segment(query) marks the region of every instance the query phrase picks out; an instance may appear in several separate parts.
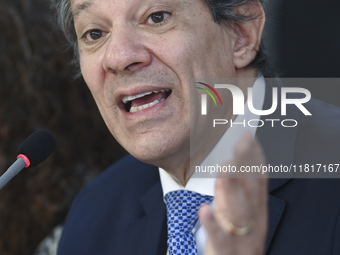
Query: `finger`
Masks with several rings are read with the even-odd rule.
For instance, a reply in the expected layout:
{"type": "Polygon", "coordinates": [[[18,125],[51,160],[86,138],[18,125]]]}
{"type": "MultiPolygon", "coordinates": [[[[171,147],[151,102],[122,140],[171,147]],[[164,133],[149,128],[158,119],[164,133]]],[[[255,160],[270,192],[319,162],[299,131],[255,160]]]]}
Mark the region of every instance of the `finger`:
{"type": "MultiPolygon", "coordinates": [[[[215,195],[215,215],[218,222],[224,226],[229,220],[236,226],[241,227],[249,225],[251,221],[254,221],[258,212],[263,211],[263,208],[266,208],[266,202],[267,182],[266,178],[252,178],[255,176],[247,175],[243,175],[238,171],[234,175],[227,174],[222,177],[234,177],[232,178],[219,178],[216,180],[215,195]],[[248,177],[246,178],[239,178],[241,177],[248,177]]],[[[241,166],[250,165],[256,165],[265,164],[265,158],[260,144],[250,132],[244,134],[244,135],[235,148],[235,158],[230,164],[235,165],[239,171],[241,166]]]]}
{"type": "Polygon", "coordinates": [[[215,206],[214,210],[215,216],[219,224],[226,226],[230,220],[234,224],[241,227],[247,225],[251,219],[251,199],[252,195],[249,189],[246,184],[246,180],[238,178],[220,178],[216,180],[215,195],[215,206]]]}
{"type": "Polygon", "coordinates": [[[262,174],[261,167],[266,164],[264,153],[261,145],[257,138],[250,133],[251,132],[246,132],[236,146],[234,150],[234,156],[235,164],[238,170],[242,170],[241,167],[248,167],[248,170],[253,170],[250,172],[239,173],[238,177],[253,178],[267,178],[267,176],[262,174]]]}
{"type": "Polygon", "coordinates": [[[215,250],[225,246],[229,243],[228,236],[220,227],[214,215],[214,213],[211,207],[212,206],[206,204],[206,205],[202,206],[199,211],[199,218],[200,222],[202,225],[206,230],[209,237],[209,241],[211,246],[211,249],[215,250]]]}
{"type": "Polygon", "coordinates": [[[240,143],[236,146],[235,151],[235,165],[240,169],[241,166],[248,166],[252,169],[259,172],[246,173],[243,177],[245,177],[245,186],[251,194],[255,197],[262,198],[267,197],[263,195],[267,193],[267,173],[263,174],[261,170],[261,166],[264,166],[266,163],[265,157],[260,143],[257,138],[253,136],[249,133],[246,133],[240,141],[240,143]]]}

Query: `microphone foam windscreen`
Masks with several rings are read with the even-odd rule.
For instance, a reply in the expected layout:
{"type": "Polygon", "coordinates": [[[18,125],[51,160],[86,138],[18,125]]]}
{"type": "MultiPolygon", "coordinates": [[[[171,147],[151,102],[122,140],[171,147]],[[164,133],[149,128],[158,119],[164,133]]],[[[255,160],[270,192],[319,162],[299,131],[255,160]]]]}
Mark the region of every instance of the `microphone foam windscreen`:
{"type": "Polygon", "coordinates": [[[38,130],[29,136],[19,147],[17,153],[25,155],[30,161],[30,166],[35,166],[39,164],[46,159],[52,154],[56,147],[56,144],[54,139],[51,133],[47,131],[43,130],[38,130]]]}

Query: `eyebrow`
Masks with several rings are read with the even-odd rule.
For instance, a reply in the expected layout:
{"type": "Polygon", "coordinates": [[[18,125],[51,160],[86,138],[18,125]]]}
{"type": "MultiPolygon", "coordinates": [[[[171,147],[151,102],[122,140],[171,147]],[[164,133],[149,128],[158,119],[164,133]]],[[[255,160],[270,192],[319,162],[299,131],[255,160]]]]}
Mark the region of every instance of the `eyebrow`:
{"type": "Polygon", "coordinates": [[[76,5],[72,11],[73,18],[74,20],[79,16],[81,12],[85,10],[90,8],[94,3],[91,1],[86,1],[82,3],[76,5]]]}

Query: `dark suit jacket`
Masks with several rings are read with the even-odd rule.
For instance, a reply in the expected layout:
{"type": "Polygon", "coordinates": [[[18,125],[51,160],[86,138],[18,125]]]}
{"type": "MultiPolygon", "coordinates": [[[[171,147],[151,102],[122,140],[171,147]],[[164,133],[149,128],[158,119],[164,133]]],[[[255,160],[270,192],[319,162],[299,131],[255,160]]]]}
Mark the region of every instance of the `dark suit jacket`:
{"type": "MultiPolygon", "coordinates": [[[[76,200],[69,213],[59,247],[59,255],[156,255],[166,254],[167,240],[166,211],[157,167],[145,164],[129,156],[110,167],[87,187],[83,191],[76,200]]],[[[286,179],[271,179],[269,183],[269,226],[266,244],[266,254],[280,255],[305,254],[340,254],[340,179],[286,179]]],[[[340,109],[314,100],[308,103],[306,107],[314,117],[306,117],[294,106],[288,107],[286,119],[296,119],[300,124],[295,128],[284,128],[279,125],[272,129],[269,124],[257,129],[257,134],[263,146],[268,163],[272,165],[308,164],[319,164],[340,163],[340,109]]],[[[266,97],[263,109],[269,109],[271,104],[271,87],[267,85],[266,97]]],[[[274,119],[282,119],[279,110],[270,117],[274,119]]]]}

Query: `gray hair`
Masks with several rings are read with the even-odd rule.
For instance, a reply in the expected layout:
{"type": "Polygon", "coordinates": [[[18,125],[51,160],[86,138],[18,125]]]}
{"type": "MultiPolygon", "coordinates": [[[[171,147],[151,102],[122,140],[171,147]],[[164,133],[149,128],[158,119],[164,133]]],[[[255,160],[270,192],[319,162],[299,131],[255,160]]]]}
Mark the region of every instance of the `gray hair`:
{"type": "MultiPolygon", "coordinates": [[[[235,7],[239,6],[243,4],[251,2],[255,3],[259,3],[259,1],[262,5],[265,0],[205,0],[207,4],[210,9],[215,22],[219,24],[225,22],[228,24],[236,22],[248,21],[258,17],[259,16],[250,16],[246,14],[242,15],[236,14],[234,11],[235,7]]],[[[68,41],[74,49],[75,55],[74,63],[79,69],[79,56],[76,32],[75,32],[73,16],[72,13],[70,0],[51,0],[54,8],[56,9],[58,22],[68,41]]],[[[263,42],[262,41],[260,47],[254,60],[249,64],[248,68],[255,68],[266,77],[270,77],[274,76],[274,72],[268,62],[264,48],[263,42]]]]}

